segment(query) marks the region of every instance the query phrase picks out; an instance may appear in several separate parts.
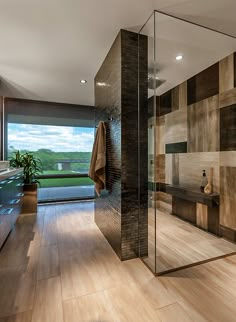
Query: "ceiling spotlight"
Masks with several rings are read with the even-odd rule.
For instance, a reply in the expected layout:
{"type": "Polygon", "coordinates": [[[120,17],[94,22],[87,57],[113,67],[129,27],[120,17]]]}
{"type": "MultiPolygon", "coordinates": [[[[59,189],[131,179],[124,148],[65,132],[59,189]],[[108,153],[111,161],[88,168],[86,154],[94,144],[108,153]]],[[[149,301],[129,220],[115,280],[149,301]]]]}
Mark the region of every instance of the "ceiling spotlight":
{"type": "Polygon", "coordinates": [[[86,84],[87,82],[87,81],[83,79],[81,80],[80,81],[81,84],[86,84]]]}
{"type": "Polygon", "coordinates": [[[177,55],[176,58],[177,61],[179,61],[183,59],[183,55],[177,55]]]}
{"type": "Polygon", "coordinates": [[[97,85],[102,87],[106,86],[106,83],[104,82],[97,82],[97,85]]]}

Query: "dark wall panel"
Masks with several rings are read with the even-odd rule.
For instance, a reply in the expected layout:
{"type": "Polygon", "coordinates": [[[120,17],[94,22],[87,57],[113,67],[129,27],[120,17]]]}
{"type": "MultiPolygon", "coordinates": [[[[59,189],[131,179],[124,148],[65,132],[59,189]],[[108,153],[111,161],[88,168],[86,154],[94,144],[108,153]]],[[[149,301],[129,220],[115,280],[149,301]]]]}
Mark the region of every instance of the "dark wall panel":
{"type": "Polygon", "coordinates": [[[95,115],[95,123],[97,124],[101,121],[105,121],[107,133],[107,142],[106,149],[107,153],[106,184],[106,190],[102,192],[101,197],[96,199],[95,206],[95,221],[98,226],[118,255],[121,257],[121,173],[121,35],[119,33],[95,78],[95,106],[96,110],[95,115]],[[107,121],[111,116],[113,121],[107,121]],[[98,85],[103,83],[103,86],[98,85]]]}
{"type": "Polygon", "coordinates": [[[3,135],[3,98],[4,97],[0,96],[0,139],[1,137],[0,142],[0,160],[4,159],[3,158],[3,139],[2,141],[3,135]]]}
{"type": "Polygon", "coordinates": [[[147,160],[143,159],[141,160],[144,165],[142,169],[142,179],[141,185],[143,190],[142,199],[139,198],[139,147],[147,159],[147,115],[148,111],[147,104],[147,42],[145,37],[140,38],[143,50],[140,52],[141,62],[140,74],[143,79],[140,91],[142,122],[139,127],[138,106],[138,41],[139,43],[138,34],[121,30],[95,78],[95,91],[96,123],[102,120],[106,122],[107,134],[107,186],[101,197],[96,200],[95,211],[95,220],[98,226],[121,259],[124,260],[139,256],[139,246],[144,254],[147,250],[147,160]],[[112,115],[113,121],[107,121],[112,115]],[[139,237],[140,235],[141,244],[139,245],[139,237]],[[139,138],[142,144],[139,145],[139,138]],[[100,82],[104,86],[99,86],[100,82]],[[140,132],[138,128],[143,128],[140,132]]]}
{"type": "Polygon", "coordinates": [[[234,105],[228,106],[220,109],[220,150],[223,151],[236,151],[236,104],[234,105]]]}
{"type": "Polygon", "coordinates": [[[216,63],[188,80],[187,83],[187,97],[188,105],[190,105],[207,98],[218,94],[219,92],[219,63],[216,63]]]}

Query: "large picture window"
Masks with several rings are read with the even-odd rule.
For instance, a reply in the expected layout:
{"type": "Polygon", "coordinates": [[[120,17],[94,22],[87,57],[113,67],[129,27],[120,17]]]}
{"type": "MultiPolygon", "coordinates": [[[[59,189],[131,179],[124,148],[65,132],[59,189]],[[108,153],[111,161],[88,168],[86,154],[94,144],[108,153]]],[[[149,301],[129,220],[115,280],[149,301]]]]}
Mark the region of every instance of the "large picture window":
{"type": "Polygon", "coordinates": [[[94,114],[91,108],[87,109],[90,114],[86,113],[86,108],[80,108],[72,107],[68,108],[63,112],[62,106],[54,105],[50,107],[47,103],[47,110],[41,102],[40,105],[31,104],[31,108],[29,108],[29,103],[18,111],[17,106],[20,101],[10,100],[6,106],[6,111],[5,152],[8,159],[18,150],[21,152],[31,152],[41,160],[42,164],[42,173],[39,178],[40,183],[38,197],[39,201],[65,200],[91,198],[94,194],[93,182],[88,176],[91,154],[94,138],[94,114]]]}

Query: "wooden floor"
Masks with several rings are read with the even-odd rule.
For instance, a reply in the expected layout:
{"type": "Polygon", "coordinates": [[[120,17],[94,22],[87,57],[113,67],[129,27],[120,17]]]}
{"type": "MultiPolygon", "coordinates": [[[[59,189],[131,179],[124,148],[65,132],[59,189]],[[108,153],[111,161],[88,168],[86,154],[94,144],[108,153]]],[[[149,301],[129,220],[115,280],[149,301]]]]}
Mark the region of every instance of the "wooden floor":
{"type": "Polygon", "coordinates": [[[176,217],[160,210],[157,210],[156,215],[156,236],[155,233],[155,215],[153,209],[149,209],[149,256],[144,260],[152,270],[155,271],[155,254],[156,256],[156,273],[160,273],[175,269],[177,268],[189,266],[193,264],[206,261],[229,254],[236,254],[236,244],[230,242],[222,238],[220,238],[196,227],[191,224],[176,217]],[[155,244],[155,237],[156,239],[156,247],[155,244]],[[156,248],[156,255],[155,252],[155,246],[156,248]]]}
{"type": "Polygon", "coordinates": [[[136,322],[182,322],[195,321],[234,322],[236,314],[236,256],[233,256],[184,270],[160,277],[154,277],[144,264],[138,259],[121,263],[111,248],[93,222],[93,203],[83,203],[62,205],[40,206],[38,216],[23,216],[0,253],[0,322],[78,322],[82,321],[97,322],[113,321],[136,322]]]}

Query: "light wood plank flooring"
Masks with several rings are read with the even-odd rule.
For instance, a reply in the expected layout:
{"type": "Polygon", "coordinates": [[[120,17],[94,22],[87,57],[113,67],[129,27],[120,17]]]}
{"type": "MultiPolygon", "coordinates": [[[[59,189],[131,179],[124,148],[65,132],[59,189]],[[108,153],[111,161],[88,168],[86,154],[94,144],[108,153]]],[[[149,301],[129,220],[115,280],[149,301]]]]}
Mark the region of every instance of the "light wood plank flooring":
{"type": "Polygon", "coordinates": [[[145,265],[138,259],[122,262],[117,257],[94,223],[93,218],[93,203],[88,202],[63,205],[39,206],[38,216],[27,216],[21,217],[0,254],[0,322],[78,322],[82,321],[97,322],[105,321],[144,322],[187,322],[191,321],[202,322],[211,321],[218,322],[234,322],[236,313],[236,255],[160,277],[154,277],[145,265]]]}
{"type": "Polygon", "coordinates": [[[161,273],[181,267],[185,267],[197,263],[206,261],[226,255],[231,254],[236,254],[236,244],[230,242],[222,238],[216,236],[198,228],[189,223],[158,209],[156,215],[156,236],[155,233],[155,217],[154,210],[150,208],[149,211],[149,234],[148,238],[149,254],[148,258],[144,259],[144,260],[153,271],[155,271],[155,254],[156,256],[156,273],[161,273]],[[156,247],[155,244],[155,237],[156,239],[156,247]],[[155,246],[156,248],[156,255],[155,252],[155,246]]]}

